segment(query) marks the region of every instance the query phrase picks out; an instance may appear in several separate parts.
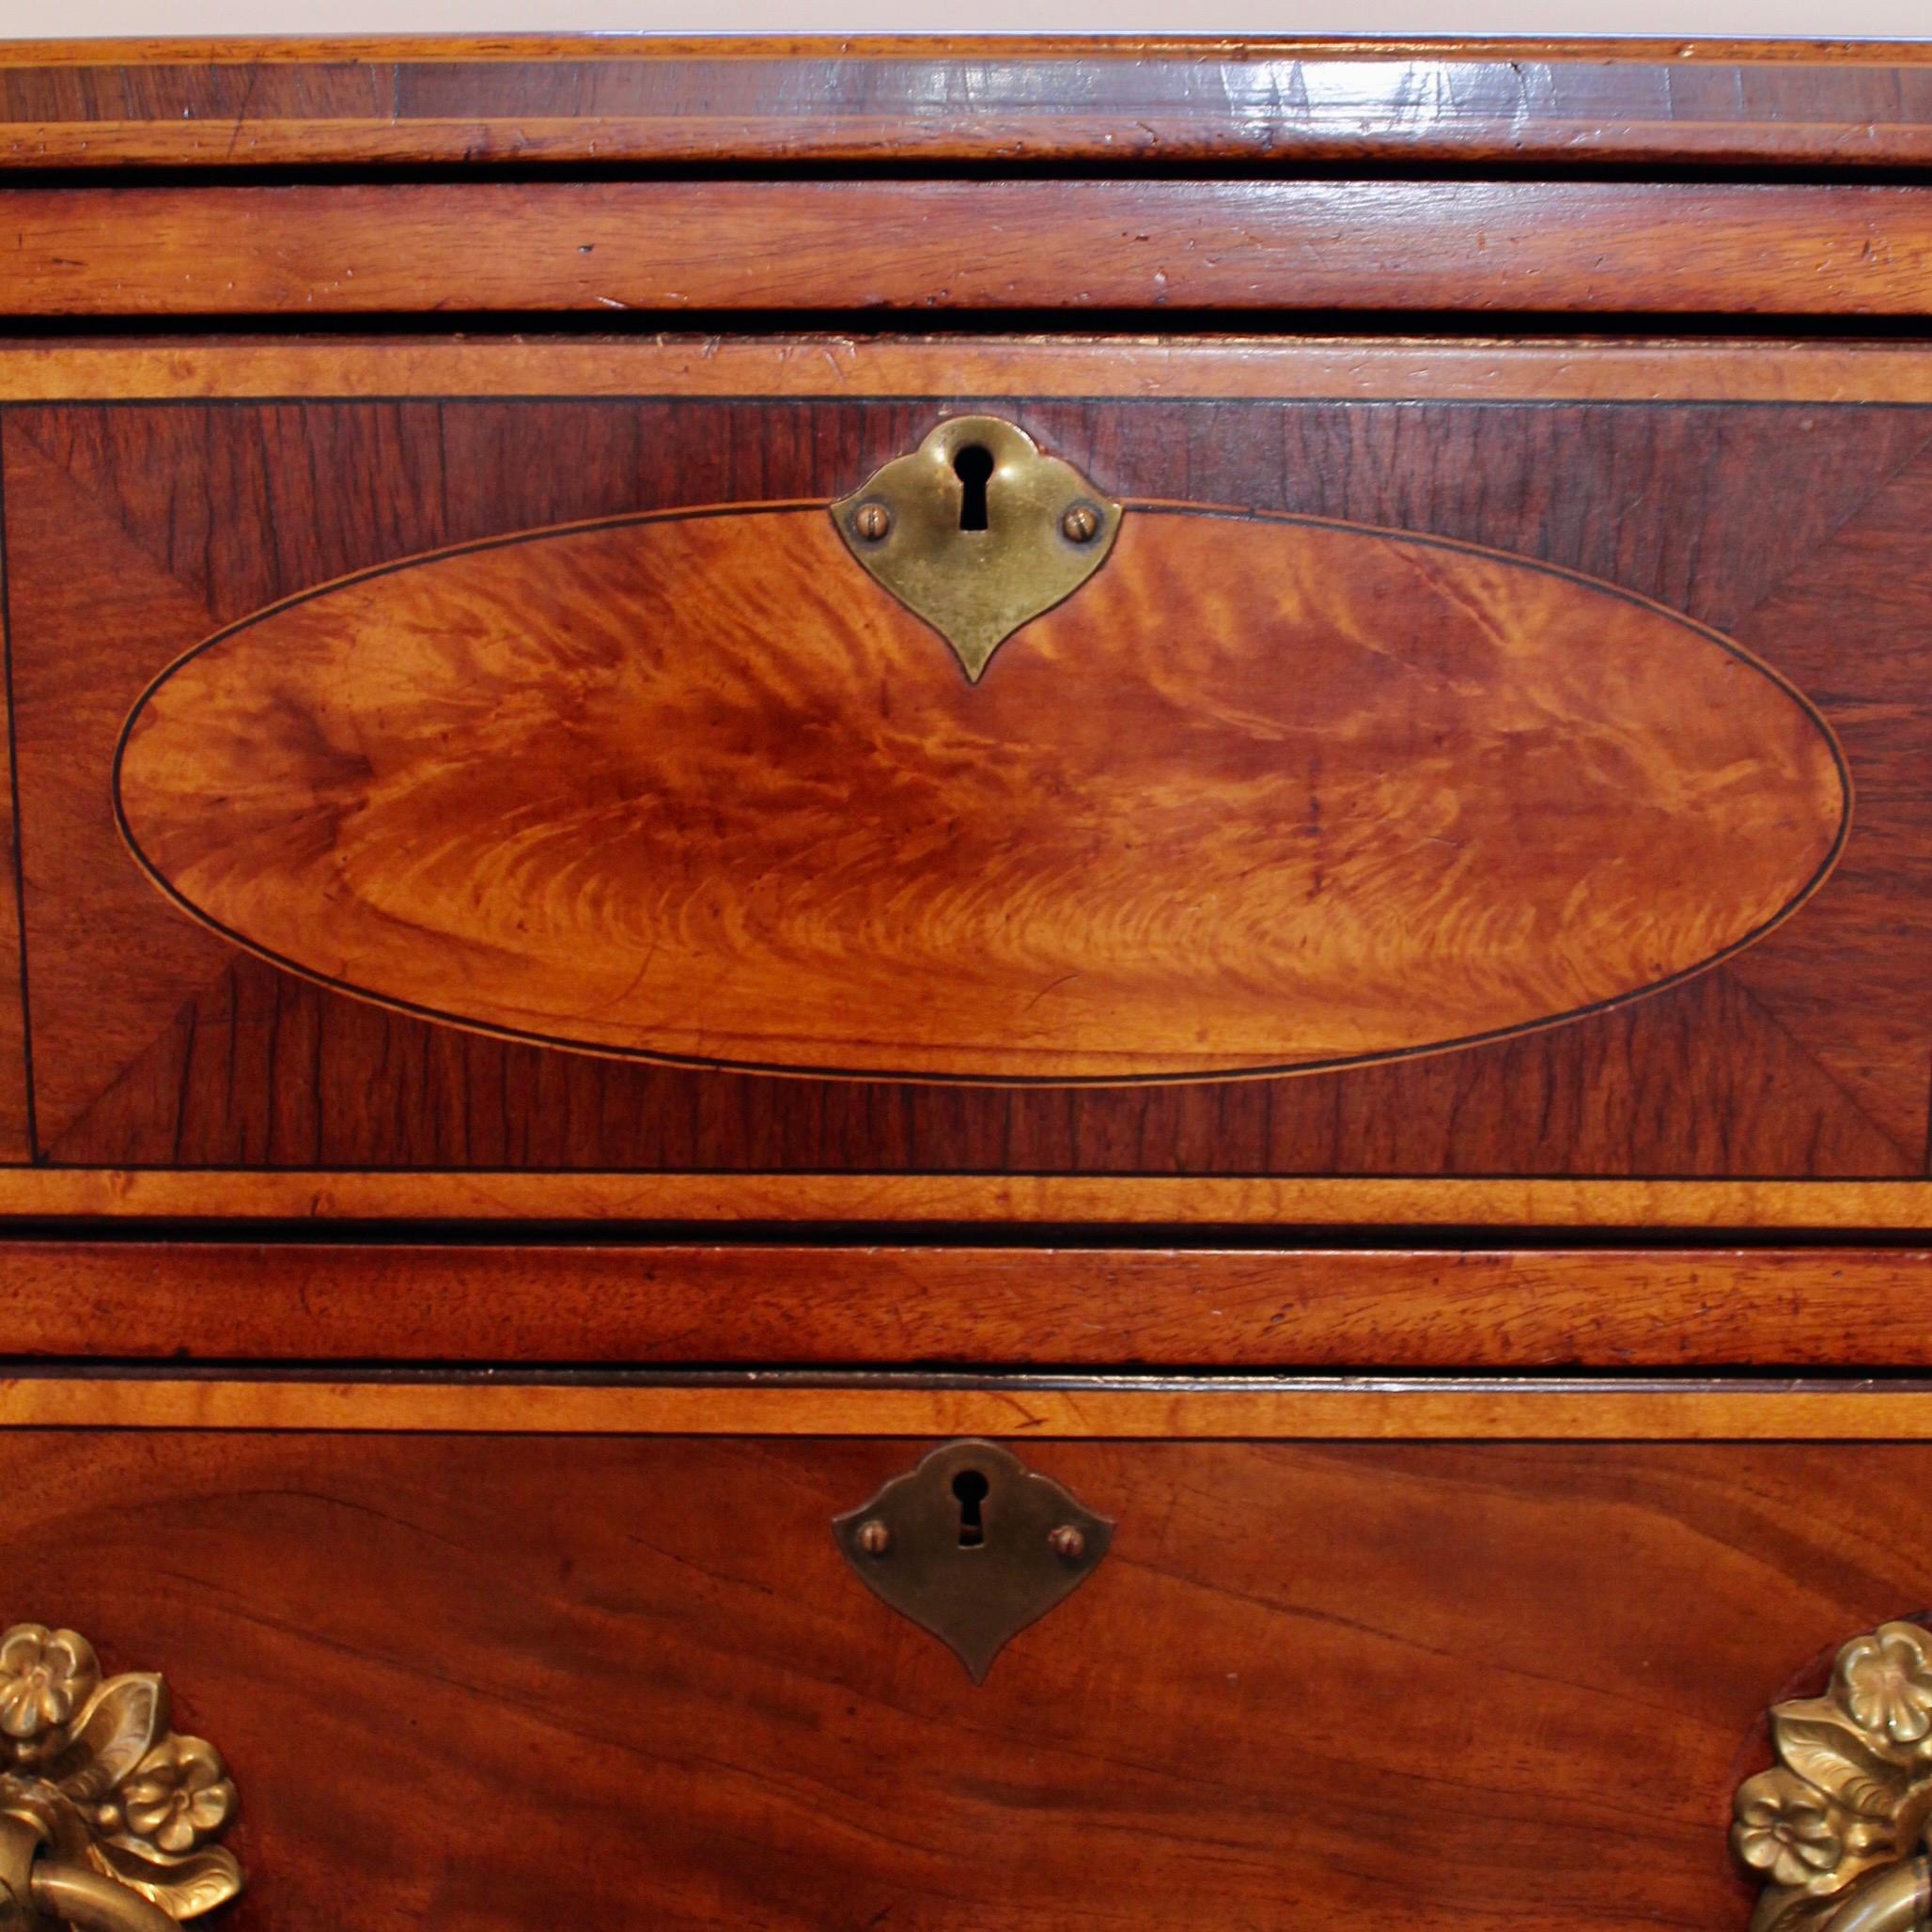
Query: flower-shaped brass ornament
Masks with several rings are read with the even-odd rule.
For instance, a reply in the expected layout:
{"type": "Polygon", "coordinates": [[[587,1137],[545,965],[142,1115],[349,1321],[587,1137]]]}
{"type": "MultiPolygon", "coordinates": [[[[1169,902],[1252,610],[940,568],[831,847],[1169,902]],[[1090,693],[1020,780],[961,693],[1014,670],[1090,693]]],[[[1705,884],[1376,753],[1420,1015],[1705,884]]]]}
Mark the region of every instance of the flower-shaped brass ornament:
{"type": "Polygon", "coordinates": [[[1893,1622],[1851,1641],[1839,1653],[1826,1695],[1776,1705],[1769,1717],[1777,1765],[1746,1780],[1736,1795],[1731,1844],[1741,1863],[1765,1880],[1751,1932],[1913,1932],[1932,1912],[1932,1861],[1926,1857],[1926,1833],[1932,1822],[1932,1633],[1915,1624],[1893,1622]]]}
{"type": "Polygon", "coordinates": [[[17,1746],[28,1745],[69,1722],[76,1706],[86,1702],[99,1683],[99,1665],[87,1642],[72,1631],[51,1631],[41,1625],[28,1624],[14,1627],[0,1637],[0,1731],[17,1746]]]}
{"type": "Polygon", "coordinates": [[[215,1842],[233,1815],[237,1795],[218,1752],[204,1740],[171,1730],[168,1687],[159,1675],[132,1673],[102,1680],[91,1645],[73,1631],[23,1623],[0,1633],[0,1924],[8,1900],[59,1921],[70,1900],[74,1924],[165,1923],[195,1919],[233,1898],[242,1889],[243,1872],[232,1853],[215,1842]]]}
{"type": "Polygon", "coordinates": [[[1835,1828],[1826,1804],[1808,1784],[1782,1768],[1760,1775],[1740,1791],[1733,1837],[1740,1860],[1781,1887],[1797,1888],[1835,1873],[1845,1857],[1846,1840],[1835,1828]]]}
{"type": "Polygon", "coordinates": [[[1865,1732],[1881,1733],[1895,1746],[1921,1744],[1932,1732],[1932,1668],[1928,1668],[1927,1633],[1913,1625],[1889,1625],[1845,1646],[1835,1662],[1832,1695],[1835,1701],[1865,1732]]]}
{"type": "Polygon", "coordinates": [[[234,1810],[235,1793],[217,1753],[202,1739],[170,1734],[144,1758],[123,1790],[118,1806],[104,1805],[98,1815],[105,1822],[169,1854],[182,1854],[224,1830],[234,1810]]]}

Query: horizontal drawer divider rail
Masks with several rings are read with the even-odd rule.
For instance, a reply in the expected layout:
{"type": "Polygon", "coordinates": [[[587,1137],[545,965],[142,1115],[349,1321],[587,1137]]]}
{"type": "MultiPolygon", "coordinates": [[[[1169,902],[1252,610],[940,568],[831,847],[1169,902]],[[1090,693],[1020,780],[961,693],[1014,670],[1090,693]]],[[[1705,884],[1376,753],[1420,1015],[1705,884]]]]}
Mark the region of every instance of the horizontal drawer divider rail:
{"type": "Polygon", "coordinates": [[[1102,179],[473,182],[0,188],[0,226],[13,235],[0,308],[16,316],[283,315],[292,319],[370,312],[959,310],[1467,310],[1920,315],[1932,308],[1932,188],[1887,184],[1488,180],[1102,179]]]}

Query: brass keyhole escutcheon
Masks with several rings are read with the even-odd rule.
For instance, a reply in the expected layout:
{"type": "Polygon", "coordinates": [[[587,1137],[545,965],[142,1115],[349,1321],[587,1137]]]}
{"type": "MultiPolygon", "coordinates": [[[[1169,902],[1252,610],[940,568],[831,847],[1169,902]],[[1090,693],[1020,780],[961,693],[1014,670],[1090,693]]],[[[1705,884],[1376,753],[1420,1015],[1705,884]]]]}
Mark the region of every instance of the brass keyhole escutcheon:
{"type": "Polygon", "coordinates": [[[1114,1525],[1079,1504],[1062,1486],[1032,1471],[997,1442],[967,1439],[934,1449],[916,1468],[886,1484],[868,1503],[834,1521],[834,1535],[848,1562],[881,1601],[948,1644],[976,1683],[983,1680],[996,1655],[1014,1635],[1044,1615],[1081,1584],[1108,1552],[1114,1525]]]}
{"type": "Polygon", "coordinates": [[[997,647],[1019,629],[1074,594],[1106,560],[1120,528],[1123,506],[1105,498],[1070,464],[1045,454],[1019,426],[993,416],[961,416],[939,424],[913,452],[883,466],[862,489],[830,506],[835,525],[851,554],[878,583],[948,640],[970,681],[977,683],[997,647]]]}

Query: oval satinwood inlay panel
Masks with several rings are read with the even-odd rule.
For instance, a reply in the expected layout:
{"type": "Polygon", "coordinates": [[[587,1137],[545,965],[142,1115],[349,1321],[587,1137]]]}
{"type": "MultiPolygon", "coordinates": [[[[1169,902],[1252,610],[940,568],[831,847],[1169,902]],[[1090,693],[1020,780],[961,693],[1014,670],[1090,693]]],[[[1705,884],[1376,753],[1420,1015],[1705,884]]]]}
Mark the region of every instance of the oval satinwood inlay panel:
{"type": "Polygon", "coordinates": [[[1306,1068],[1436,1050],[1543,1025],[1659,988],[1761,936],[1819,884],[1844,838],[1849,798],[1838,750],[1815,711],[1765,666],[1690,618],[1550,566],[1439,539],[1310,520],[1134,505],[1107,563],[1076,595],[1009,639],[975,687],[944,643],[854,565],[821,505],[640,517],[498,540],[388,567],[296,598],[219,633],[161,676],[131,717],[116,777],[132,850],[179,905],[251,950],[347,991],[448,1021],[588,1051],[784,1070],[978,1080],[1126,1081],[1306,1068]]]}

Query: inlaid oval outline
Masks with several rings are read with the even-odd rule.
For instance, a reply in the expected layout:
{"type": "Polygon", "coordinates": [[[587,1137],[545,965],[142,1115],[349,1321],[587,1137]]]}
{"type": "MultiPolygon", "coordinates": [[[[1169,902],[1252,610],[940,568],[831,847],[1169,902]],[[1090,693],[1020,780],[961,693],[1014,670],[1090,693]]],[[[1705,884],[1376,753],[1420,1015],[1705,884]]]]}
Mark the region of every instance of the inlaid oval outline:
{"type": "Polygon", "coordinates": [[[1830,726],[1791,685],[1732,641],[1679,613],[1564,568],[1431,535],[1192,505],[1131,504],[1113,557],[1078,594],[1011,638],[975,687],[941,639],[850,563],[821,503],[647,513],[475,542],[319,585],[221,631],[161,673],[132,709],[115,763],[116,809],[132,854],[180,908],[272,963],[400,1011],[538,1044],[656,1061],[819,1076],[1080,1084],[1303,1072],[1459,1048],[1572,1020],[1674,984],[1764,936],[1824,881],[1849,828],[1850,781],[1830,726]]]}

